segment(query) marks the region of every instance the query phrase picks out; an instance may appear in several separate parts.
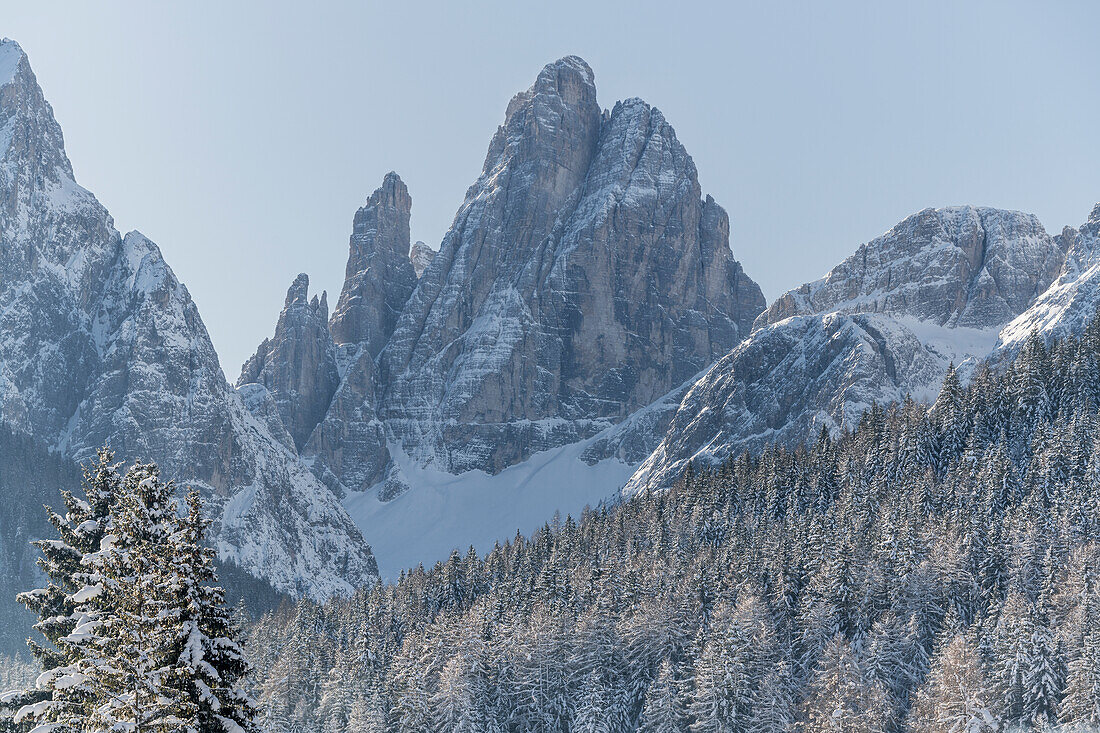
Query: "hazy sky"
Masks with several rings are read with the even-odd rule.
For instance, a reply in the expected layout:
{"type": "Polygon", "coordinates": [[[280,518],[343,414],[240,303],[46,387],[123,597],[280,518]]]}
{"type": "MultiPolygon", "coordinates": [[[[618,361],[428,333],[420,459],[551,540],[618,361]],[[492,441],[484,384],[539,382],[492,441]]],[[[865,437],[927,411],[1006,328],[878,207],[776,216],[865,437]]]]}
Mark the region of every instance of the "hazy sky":
{"type": "Polygon", "coordinates": [[[185,3],[0,2],[0,33],[22,43],[64,130],[77,178],[109,207],[120,230],[139,229],[157,243],[195,298],[231,379],[259,341],[271,334],[288,285],[301,270],[334,301],[342,283],[352,216],[388,170],[398,170],[413,195],[412,234],[437,248],[467,189],[478,175],[488,143],[513,93],[528,87],[544,64],[569,53],[581,55],[593,66],[602,106],[636,95],[661,108],[698,165],[702,187],[730,211],[733,251],[769,298],[821,274],[861,244],[923,207],[968,203],[1034,211],[1051,232],[1082,223],[1100,194],[1100,2],[988,2],[742,3],[610,2],[292,3],[194,2],[185,3]]]}

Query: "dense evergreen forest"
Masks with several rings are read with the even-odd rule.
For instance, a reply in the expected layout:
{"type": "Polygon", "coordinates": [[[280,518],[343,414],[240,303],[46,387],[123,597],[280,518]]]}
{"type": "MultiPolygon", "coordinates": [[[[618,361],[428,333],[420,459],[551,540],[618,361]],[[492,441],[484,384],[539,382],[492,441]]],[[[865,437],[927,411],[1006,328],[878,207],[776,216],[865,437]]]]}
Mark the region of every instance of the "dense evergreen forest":
{"type": "Polygon", "coordinates": [[[486,556],[454,553],[448,561],[328,604],[298,603],[265,616],[252,628],[250,644],[268,731],[622,732],[627,731],[983,731],[1100,726],[1100,324],[1094,323],[1081,338],[1047,345],[1034,337],[1011,362],[979,369],[965,384],[950,372],[934,405],[903,404],[869,409],[857,429],[791,450],[777,447],[687,475],[670,491],[588,511],[492,549],[486,556]]]}

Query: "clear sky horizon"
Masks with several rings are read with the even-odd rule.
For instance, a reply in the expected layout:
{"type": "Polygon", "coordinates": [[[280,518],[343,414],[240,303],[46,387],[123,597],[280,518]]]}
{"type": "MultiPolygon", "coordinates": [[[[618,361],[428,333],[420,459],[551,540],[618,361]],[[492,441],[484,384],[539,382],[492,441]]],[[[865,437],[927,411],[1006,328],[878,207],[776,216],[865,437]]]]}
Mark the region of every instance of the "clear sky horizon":
{"type": "Polygon", "coordinates": [[[543,64],[576,53],[593,66],[601,106],[636,95],[660,108],[697,164],[701,186],[730,212],[733,251],[770,300],[815,277],[906,216],[928,206],[976,204],[1034,212],[1052,234],[1083,222],[1100,196],[1100,43],[1100,2],[736,3],[568,2],[545,3],[212,3],[78,2],[4,3],[0,33],[21,43],[62,126],[77,179],[109,208],[120,230],[138,229],[155,241],[197,302],[230,380],[261,340],[271,334],[287,288],[298,272],[310,274],[312,291],[328,290],[332,304],[341,287],[353,214],[391,169],[403,176],[413,198],[412,236],[438,248],[513,94],[529,87],[543,64]]]}

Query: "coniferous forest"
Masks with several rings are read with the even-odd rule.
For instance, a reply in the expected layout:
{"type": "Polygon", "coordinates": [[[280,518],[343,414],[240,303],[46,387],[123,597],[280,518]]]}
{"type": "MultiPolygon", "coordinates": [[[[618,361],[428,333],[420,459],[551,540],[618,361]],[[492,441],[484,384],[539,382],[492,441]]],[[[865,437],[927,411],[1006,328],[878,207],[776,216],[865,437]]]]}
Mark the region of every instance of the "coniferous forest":
{"type": "Polygon", "coordinates": [[[555,731],[616,733],[622,731],[979,731],[1095,728],[1100,722],[1100,326],[1094,323],[1082,337],[1047,345],[1033,337],[1011,363],[982,368],[967,381],[950,372],[935,403],[871,408],[856,429],[832,439],[827,434],[797,450],[773,448],[684,476],[674,489],[566,518],[479,556],[472,551],[341,600],[319,605],[304,601],[267,615],[251,628],[249,644],[267,731],[555,731]]]}
{"type": "Polygon", "coordinates": [[[950,370],[934,403],[871,407],[854,430],[791,449],[773,447],[703,470],[688,470],[674,488],[566,517],[480,556],[472,550],[329,603],[287,602],[242,629],[218,585],[196,493],[180,508],[153,465],[137,463],[124,473],[107,450],[85,473],[82,496],[62,491],[65,510],[46,513],[57,537],[36,542],[49,584],[17,599],[39,618],[30,649],[40,673],[35,683],[4,695],[0,724],[17,731],[158,730],[295,733],[350,731],[535,732],[929,731],[1094,730],[1100,720],[1100,319],[1081,336],[1048,344],[1034,336],[1013,359],[981,367],[966,379],[950,370]]]}

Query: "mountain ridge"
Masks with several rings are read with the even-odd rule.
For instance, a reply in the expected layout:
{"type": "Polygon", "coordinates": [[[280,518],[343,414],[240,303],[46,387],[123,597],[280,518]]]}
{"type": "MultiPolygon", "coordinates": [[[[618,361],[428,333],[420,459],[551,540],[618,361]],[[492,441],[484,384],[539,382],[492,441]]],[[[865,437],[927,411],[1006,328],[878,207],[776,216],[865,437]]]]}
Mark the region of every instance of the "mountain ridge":
{"type": "Polygon", "coordinates": [[[87,459],[100,445],[109,444],[123,457],[158,461],[167,476],[202,489],[214,520],[213,543],[221,557],[270,582],[280,590],[322,598],[373,582],[378,573],[369,547],[338,501],[247,409],[227,383],[198,309],[155,245],[137,231],[121,236],[105,208],[73,178],[61,131],[21,48],[9,40],[0,45],[0,55],[14,72],[0,88],[0,323],[0,410],[7,421],[73,460],[87,459]]]}

